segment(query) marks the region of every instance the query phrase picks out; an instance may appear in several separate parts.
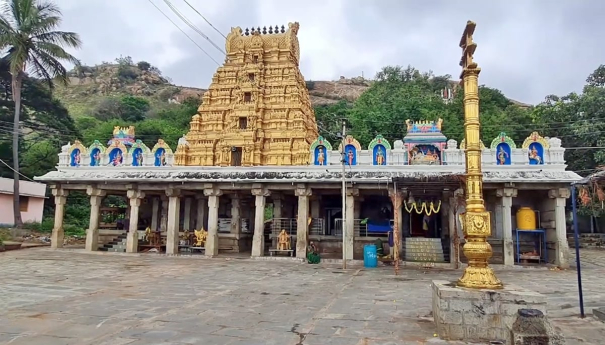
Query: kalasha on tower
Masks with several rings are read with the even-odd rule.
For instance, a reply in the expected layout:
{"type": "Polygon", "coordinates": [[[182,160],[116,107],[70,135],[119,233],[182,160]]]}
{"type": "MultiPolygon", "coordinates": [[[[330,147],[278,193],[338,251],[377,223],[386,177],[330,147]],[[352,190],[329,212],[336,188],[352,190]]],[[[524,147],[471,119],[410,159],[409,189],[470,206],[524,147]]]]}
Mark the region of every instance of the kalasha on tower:
{"type": "Polygon", "coordinates": [[[203,102],[190,123],[190,129],[184,140],[180,141],[175,156],[175,165],[200,166],[246,166],[269,165],[308,165],[310,160],[309,149],[318,136],[316,121],[304,79],[299,69],[300,52],[297,35],[299,23],[288,23],[288,29],[275,27],[251,29],[232,28],[226,40],[226,61],[213,76],[209,89],[203,96],[203,102]]]}

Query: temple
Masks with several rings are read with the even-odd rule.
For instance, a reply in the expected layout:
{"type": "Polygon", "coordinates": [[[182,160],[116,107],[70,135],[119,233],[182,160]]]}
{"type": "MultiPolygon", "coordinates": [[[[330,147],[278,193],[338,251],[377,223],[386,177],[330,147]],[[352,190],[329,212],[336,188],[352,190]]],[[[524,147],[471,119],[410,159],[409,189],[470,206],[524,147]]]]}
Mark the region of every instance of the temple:
{"type": "MultiPolygon", "coordinates": [[[[193,115],[189,132],[180,139],[174,150],[159,137],[151,149],[136,138],[135,127],[116,128],[106,147],[101,139],[86,144],[77,140],[62,147],[57,170],[35,179],[50,183],[56,204],[52,244],[54,248],[63,246],[63,216],[67,197],[71,191],[85,191],[90,198],[90,222],[87,230],[86,249],[133,252],[146,251],[152,248],[172,254],[202,250],[207,256],[244,254],[254,257],[286,253],[303,259],[312,240],[322,257],[342,258],[344,242],[346,259],[361,259],[364,244],[380,242],[393,246],[391,233],[395,227],[402,235],[401,258],[408,261],[451,263],[455,268],[464,258],[460,250],[463,237],[459,217],[464,211],[465,142],[443,136],[443,120],[407,121],[399,139],[392,142],[379,135],[365,147],[351,135],[334,144],[319,135],[300,69],[296,22],[286,28],[243,30],[234,27],[227,38],[225,65],[219,68],[197,114],[193,115]],[[128,200],[127,207],[120,209],[105,202],[108,195],[121,196],[128,200]],[[343,160],[347,187],[343,206],[341,185],[343,160]]],[[[566,169],[561,139],[544,137],[535,132],[517,142],[502,132],[482,147],[483,191],[487,210],[492,214],[492,232],[489,241],[494,249],[493,262],[508,265],[528,262],[553,263],[565,268],[569,265],[565,209],[570,183],[580,179],[579,175],[566,169]]]]}
{"type": "Polygon", "coordinates": [[[243,31],[239,28],[233,28],[227,37],[226,48],[227,55],[225,64],[218,68],[212,79],[209,89],[203,96],[203,102],[190,123],[190,129],[185,138],[187,145],[179,145],[175,154],[175,164],[189,166],[248,166],[271,165],[300,165],[307,164],[309,146],[318,136],[314,113],[304,79],[299,69],[300,50],[297,36],[299,23],[290,23],[287,30],[276,28],[255,29],[243,31]]]}

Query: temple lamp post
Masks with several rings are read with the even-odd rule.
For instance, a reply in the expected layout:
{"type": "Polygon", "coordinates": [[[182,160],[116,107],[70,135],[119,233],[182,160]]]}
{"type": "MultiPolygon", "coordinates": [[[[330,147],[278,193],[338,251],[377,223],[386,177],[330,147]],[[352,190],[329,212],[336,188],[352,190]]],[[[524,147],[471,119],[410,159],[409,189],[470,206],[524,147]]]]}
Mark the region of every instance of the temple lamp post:
{"type": "Polygon", "coordinates": [[[473,55],[477,46],[473,41],[473,35],[476,25],[473,21],[468,21],[459,44],[462,49],[462,57],[460,63],[462,69],[461,78],[464,91],[464,124],[466,147],[465,153],[466,169],[466,211],[462,216],[463,229],[466,242],[462,250],[468,260],[468,264],[462,276],[458,281],[458,286],[479,289],[497,289],[502,288],[502,284],[488,264],[488,259],[493,255],[491,246],[486,240],[491,234],[490,214],[485,209],[482,190],[483,176],[481,168],[480,128],[479,109],[478,76],[481,70],[473,59],[473,55]]]}

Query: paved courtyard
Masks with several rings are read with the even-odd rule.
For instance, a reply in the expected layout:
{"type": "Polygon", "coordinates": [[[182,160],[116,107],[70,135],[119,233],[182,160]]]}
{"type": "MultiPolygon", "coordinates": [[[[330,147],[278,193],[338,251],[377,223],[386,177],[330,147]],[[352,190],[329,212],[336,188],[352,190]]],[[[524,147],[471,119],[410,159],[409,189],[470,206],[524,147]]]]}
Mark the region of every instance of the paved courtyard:
{"type": "MultiPolygon", "coordinates": [[[[359,345],[447,343],[434,337],[434,327],[430,313],[431,299],[430,281],[434,279],[454,280],[460,276],[460,271],[403,267],[399,276],[394,276],[392,268],[365,269],[356,267],[344,271],[336,267],[311,265],[283,261],[259,261],[219,258],[210,260],[194,258],[147,255],[90,254],[77,250],[28,249],[0,254],[0,265],[3,277],[0,281],[0,344],[78,345],[229,344],[253,345],[258,344],[292,345],[343,344],[359,345]]],[[[567,337],[567,344],[602,344],[605,337],[605,325],[591,318],[579,319],[575,271],[552,271],[544,269],[498,269],[498,276],[505,282],[519,285],[546,294],[549,299],[549,316],[567,337]]],[[[604,306],[605,256],[604,252],[586,252],[584,275],[585,304],[588,311],[597,306],[604,306]]]]}

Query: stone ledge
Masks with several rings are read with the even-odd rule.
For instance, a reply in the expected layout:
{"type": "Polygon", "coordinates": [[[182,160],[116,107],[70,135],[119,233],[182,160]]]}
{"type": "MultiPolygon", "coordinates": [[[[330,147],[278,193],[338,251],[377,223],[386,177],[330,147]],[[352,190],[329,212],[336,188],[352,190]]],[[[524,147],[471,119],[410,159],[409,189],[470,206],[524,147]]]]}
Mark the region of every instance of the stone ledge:
{"type": "Polygon", "coordinates": [[[605,322],[605,307],[600,307],[602,308],[595,308],[592,310],[594,318],[602,322],[605,322]]]}
{"type": "Polygon", "coordinates": [[[448,281],[432,281],[433,313],[438,335],[444,340],[484,341],[510,340],[510,328],[516,319],[518,310],[525,308],[537,309],[546,314],[546,297],[538,293],[510,284],[499,290],[481,290],[461,288],[448,281]]]}

